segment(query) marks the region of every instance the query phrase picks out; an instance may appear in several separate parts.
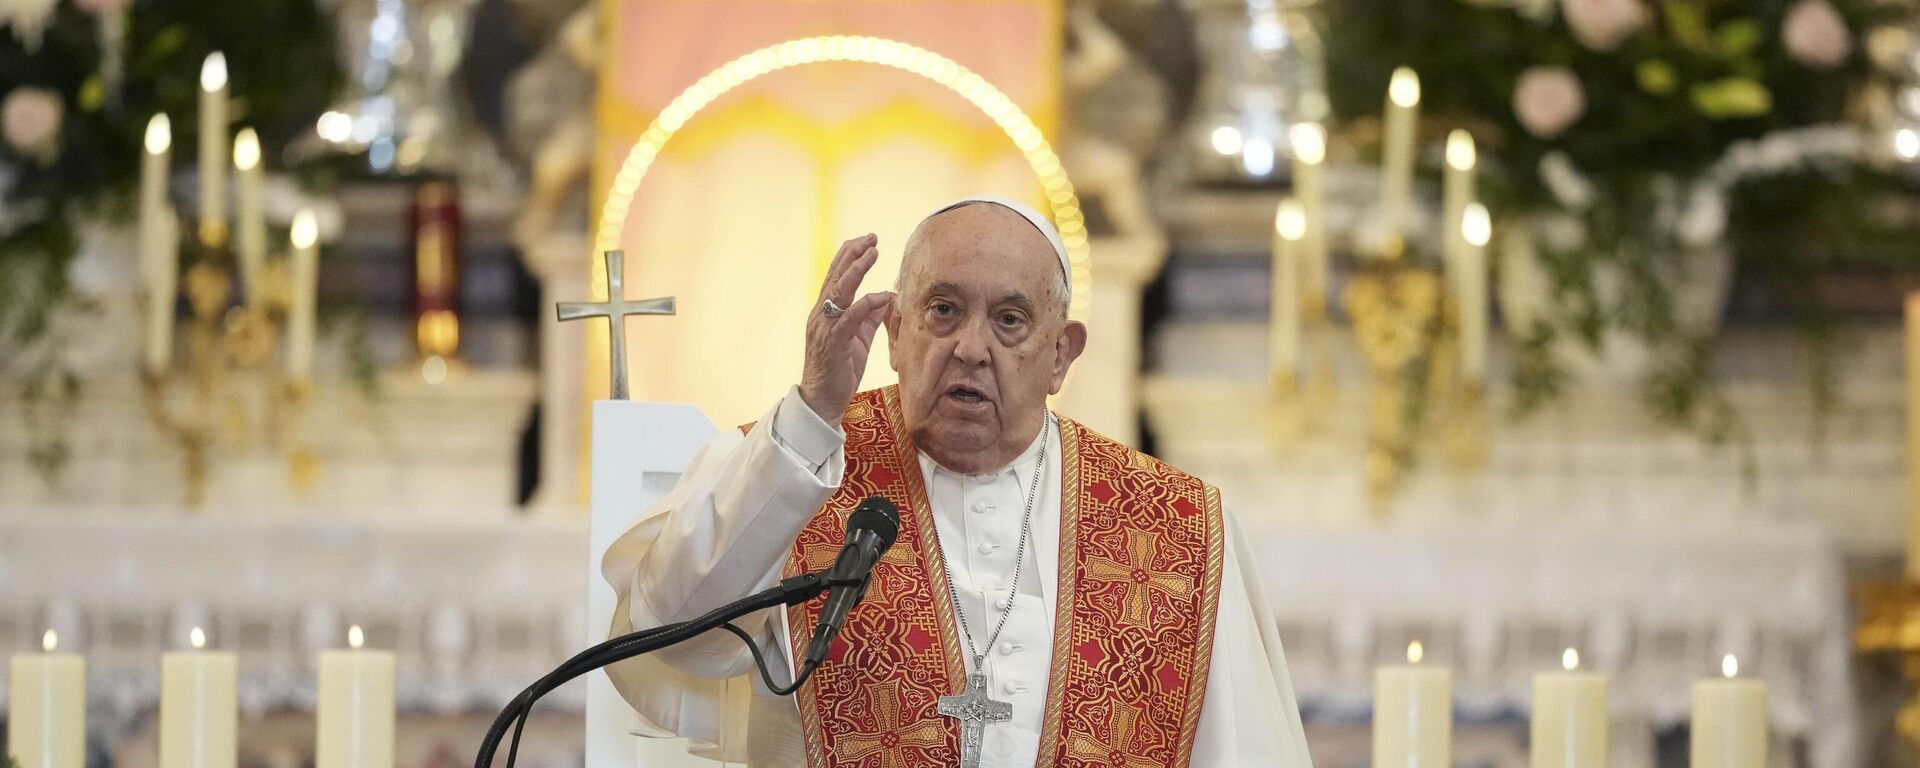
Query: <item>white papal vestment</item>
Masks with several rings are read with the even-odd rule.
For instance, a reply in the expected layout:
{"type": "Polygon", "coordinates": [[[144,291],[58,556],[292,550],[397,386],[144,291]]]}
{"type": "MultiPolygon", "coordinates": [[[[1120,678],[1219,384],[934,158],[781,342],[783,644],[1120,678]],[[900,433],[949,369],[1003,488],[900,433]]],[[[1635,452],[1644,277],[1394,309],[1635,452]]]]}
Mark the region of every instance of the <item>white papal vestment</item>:
{"type": "MultiPolygon", "coordinates": [[[[845,462],[843,431],[819,418],[793,390],[747,434],[726,429],[705,447],[673,490],[607,550],[602,571],[619,595],[613,634],[686,620],[776,583],[797,535],[839,486],[845,462]]],[[[983,655],[992,697],[1013,704],[1013,719],[986,726],[981,765],[986,768],[1034,766],[1049,677],[1060,532],[1061,450],[1057,428],[1050,428],[1007,468],[975,476],[952,472],[919,454],[935,525],[965,618],[983,655]],[[1045,462],[1033,511],[1032,536],[1021,564],[1016,594],[1008,592],[1029,484],[1043,453],[1045,462]],[[990,649],[984,645],[1009,598],[1013,607],[1003,632],[990,649]]],[[[763,768],[805,766],[800,716],[793,700],[766,691],[741,640],[717,630],[669,650],[609,667],[615,685],[643,718],[645,735],[687,737],[695,742],[695,753],[763,768]]],[[[1275,621],[1248,554],[1251,550],[1227,511],[1227,538],[1210,671],[1192,753],[1192,766],[1309,768],[1310,760],[1275,621]]],[[[754,635],[781,683],[792,675],[785,611],[768,610],[735,622],[754,635]]]]}

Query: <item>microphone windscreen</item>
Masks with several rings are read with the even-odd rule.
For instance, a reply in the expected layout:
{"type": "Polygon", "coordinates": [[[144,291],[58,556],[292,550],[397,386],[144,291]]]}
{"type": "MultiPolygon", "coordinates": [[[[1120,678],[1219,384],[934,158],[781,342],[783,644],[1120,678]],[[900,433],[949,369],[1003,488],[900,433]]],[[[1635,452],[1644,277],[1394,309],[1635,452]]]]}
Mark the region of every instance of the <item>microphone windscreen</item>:
{"type": "Polygon", "coordinates": [[[863,499],[849,517],[846,529],[850,537],[858,530],[868,530],[877,534],[880,540],[882,551],[890,547],[897,537],[899,528],[899,513],[896,505],[884,498],[876,496],[863,499]]]}

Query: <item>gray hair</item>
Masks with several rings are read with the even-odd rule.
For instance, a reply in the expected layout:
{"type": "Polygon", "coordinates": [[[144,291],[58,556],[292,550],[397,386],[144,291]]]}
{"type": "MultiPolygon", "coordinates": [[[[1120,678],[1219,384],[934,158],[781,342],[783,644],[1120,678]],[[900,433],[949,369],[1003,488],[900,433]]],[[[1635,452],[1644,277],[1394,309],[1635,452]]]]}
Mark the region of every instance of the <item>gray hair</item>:
{"type": "MultiPolygon", "coordinates": [[[[925,226],[941,214],[959,208],[978,204],[1001,205],[993,201],[977,200],[959,203],[930,215],[919,223],[906,241],[899,270],[893,288],[897,310],[905,279],[917,253],[923,248],[925,226]]],[[[1067,317],[1071,300],[1071,285],[1063,265],[1061,270],[1055,272],[1054,279],[1049,286],[1049,295],[1058,306],[1061,318],[1067,317]]]]}

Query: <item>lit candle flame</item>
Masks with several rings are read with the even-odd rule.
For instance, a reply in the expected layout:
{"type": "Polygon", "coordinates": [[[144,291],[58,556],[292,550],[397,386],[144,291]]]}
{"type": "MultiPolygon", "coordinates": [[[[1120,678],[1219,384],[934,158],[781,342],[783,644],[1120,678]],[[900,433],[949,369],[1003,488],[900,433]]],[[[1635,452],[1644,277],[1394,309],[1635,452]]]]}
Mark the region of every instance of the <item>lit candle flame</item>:
{"type": "Polygon", "coordinates": [[[1739,668],[1738,662],[1735,656],[1731,654],[1727,654],[1723,658],[1721,666],[1723,677],[1732,678],[1737,676],[1739,668]]]}
{"type": "Polygon", "coordinates": [[[1416,664],[1420,663],[1424,656],[1424,646],[1420,641],[1415,640],[1409,643],[1407,650],[1407,658],[1409,663],[1416,664]]]}
{"type": "Polygon", "coordinates": [[[1276,214],[1276,232],[1286,241],[1300,241],[1306,233],[1307,225],[1304,209],[1296,199],[1289,197],[1281,201],[1276,214]]]}
{"type": "Polygon", "coordinates": [[[223,53],[217,51],[210,54],[204,61],[200,76],[200,82],[202,90],[209,92],[215,91],[225,87],[228,79],[228,72],[226,60],[223,53]]]}
{"type": "Polygon", "coordinates": [[[291,244],[296,248],[305,249],[313,246],[317,239],[317,223],[315,215],[310,208],[302,208],[295,216],[291,225],[290,236],[291,244]]]}
{"type": "Polygon", "coordinates": [[[144,144],[147,153],[157,155],[167,151],[171,142],[170,120],[165,113],[156,113],[150,120],[145,133],[144,144]]]}
{"type": "Polygon", "coordinates": [[[54,629],[49,628],[43,635],[42,644],[43,650],[48,653],[54,652],[58,645],[58,636],[54,629]]]}
{"type": "Polygon", "coordinates": [[[1567,671],[1573,671],[1577,669],[1580,662],[1580,658],[1576,649],[1569,647],[1564,651],[1562,659],[1563,669],[1567,671]]]}
{"type": "Polygon", "coordinates": [[[1920,158],[1920,132],[1913,128],[1902,128],[1894,134],[1894,149],[1901,159],[1910,162],[1920,158]]]}
{"type": "Polygon", "coordinates": [[[331,110],[321,114],[316,123],[316,132],[322,139],[332,143],[342,143],[351,138],[354,125],[353,117],[339,111],[331,110]]]}
{"type": "Polygon", "coordinates": [[[1478,202],[1472,202],[1465,207],[1462,217],[1462,233],[1465,240],[1473,246],[1480,247],[1487,245],[1491,237],[1491,228],[1490,215],[1486,207],[1478,202]]]}
{"type": "Polygon", "coordinates": [[[1405,108],[1413,107],[1420,101],[1421,93],[1419,78],[1413,70],[1407,67],[1399,67],[1393,72],[1389,87],[1389,96],[1395,105],[1405,108]]]}
{"type": "Polygon", "coordinates": [[[1233,126],[1222,125],[1214,129],[1210,135],[1211,144],[1215,151],[1222,155],[1234,155],[1241,151],[1243,144],[1243,138],[1239,130],[1233,126]]]}
{"type": "Polygon", "coordinates": [[[189,641],[192,648],[197,650],[205,648],[206,643],[206,637],[205,632],[198,626],[192,628],[189,634],[189,641]]]}
{"type": "Polygon", "coordinates": [[[1289,137],[1296,157],[1299,161],[1308,165],[1317,165],[1324,160],[1326,147],[1326,138],[1324,129],[1316,123],[1297,123],[1290,128],[1289,137]]]}
{"type": "Polygon", "coordinates": [[[257,134],[252,127],[241,129],[236,135],[233,148],[234,162],[237,169],[243,171],[250,171],[258,165],[261,159],[261,149],[257,134]]]}
{"type": "Polygon", "coordinates": [[[356,624],[351,626],[348,632],[348,643],[349,647],[356,650],[361,648],[364,643],[364,633],[362,628],[356,624]]]}
{"type": "Polygon", "coordinates": [[[1471,134],[1463,129],[1456,129],[1449,133],[1446,145],[1445,156],[1448,166],[1456,170],[1466,171],[1473,169],[1477,160],[1476,146],[1471,134]]]}

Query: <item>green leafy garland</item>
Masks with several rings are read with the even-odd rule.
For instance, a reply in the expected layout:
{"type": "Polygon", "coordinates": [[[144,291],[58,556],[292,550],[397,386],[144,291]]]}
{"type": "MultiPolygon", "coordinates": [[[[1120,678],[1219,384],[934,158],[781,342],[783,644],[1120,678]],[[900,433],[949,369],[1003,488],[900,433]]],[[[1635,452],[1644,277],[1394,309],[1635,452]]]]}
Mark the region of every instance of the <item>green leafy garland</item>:
{"type": "Polygon", "coordinates": [[[1690,189],[1722,177],[1723,236],[1744,273],[1766,280],[1787,301],[1816,351],[1811,390],[1823,406],[1833,398],[1832,374],[1825,354],[1835,323],[1809,280],[1843,257],[1880,252],[1912,262],[1911,233],[1872,216],[1869,203],[1900,192],[1895,180],[1858,157],[1818,153],[1833,138],[1820,130],[1858,120],[1858,101],[1873,77],[1864,31],[1913,13],[1912,3],[1859,0],[1333,0],[1323,3],[1330,99],[1336,115],[1365,143],[1393,68],[1408,65],[1422,76],[1423,138],[1430,144],[1452,128],[1466,128],[1480,144],[1482,195],[1503,229],[1525,227],[1544,216],[1575,224],[1582,235],[1573,245],[1534,236],[1535,252],[1552,288],[1549,317],[1514,332],[1516,404],[1524,415],[1564,395],[1572,376],[1555,353],[1566,338],[1599,352],[1610,329],[1647,342],[1656,359],[1642,395],[1655,414],[1715,441],[1741,440],[1745,429],[1715,377],[1712,339],[1678,321],[1672,282],[1686,267],[1687,245],[1677,242],[1672,221],[1690,189]],[[1826,61],[1786,41],[1789,18],[1799,12],[1846,36],[1826,61]],[[1535,87],[1560,100],[1557,120],[1523,120],[1517,89],[1535,87]],[[1574,169],[1586,198],[1569,203],[1564,177],[1558,187],[1549,166],[1574,169]],[[1741,176],[1727,170],[1767,165],[1765,149],[1811,154],[1741,176]],[[1620,276],[1620,290],[1603,291],[1593,278],[1599,270],[1620,276]]]}
{"type": "Polygon", "coordinates": [[[145,127],[150,116],[163,111],[171,117],[175,147],[195,147],[199,70],[211,51],[223,51],[232,74],[233,124],[256,127],[268,159],[310,128],[335,91],[339,78],[332,27],[313,0],[143,0],[129,8],[123,0],[91,0],[84,5],[62,0],[51,9],[41,29],[0,28],[0,96],[8,105],[35,100],[43,117],[49,102],[56,133],[42,145],[26,146],[0,140],[0,350],[0,377],[17,379],[28,410],[32,462],[51,475],[68,457],[57,427],[80,394],[82,381],[61,356],[63,316],[90,311],[88,301],[71,286],[68,270],[79,249],[81,222],[129,220],[145,127]],[[117,43],[104,31],[122,25],[125,31],[117,43]]]}

